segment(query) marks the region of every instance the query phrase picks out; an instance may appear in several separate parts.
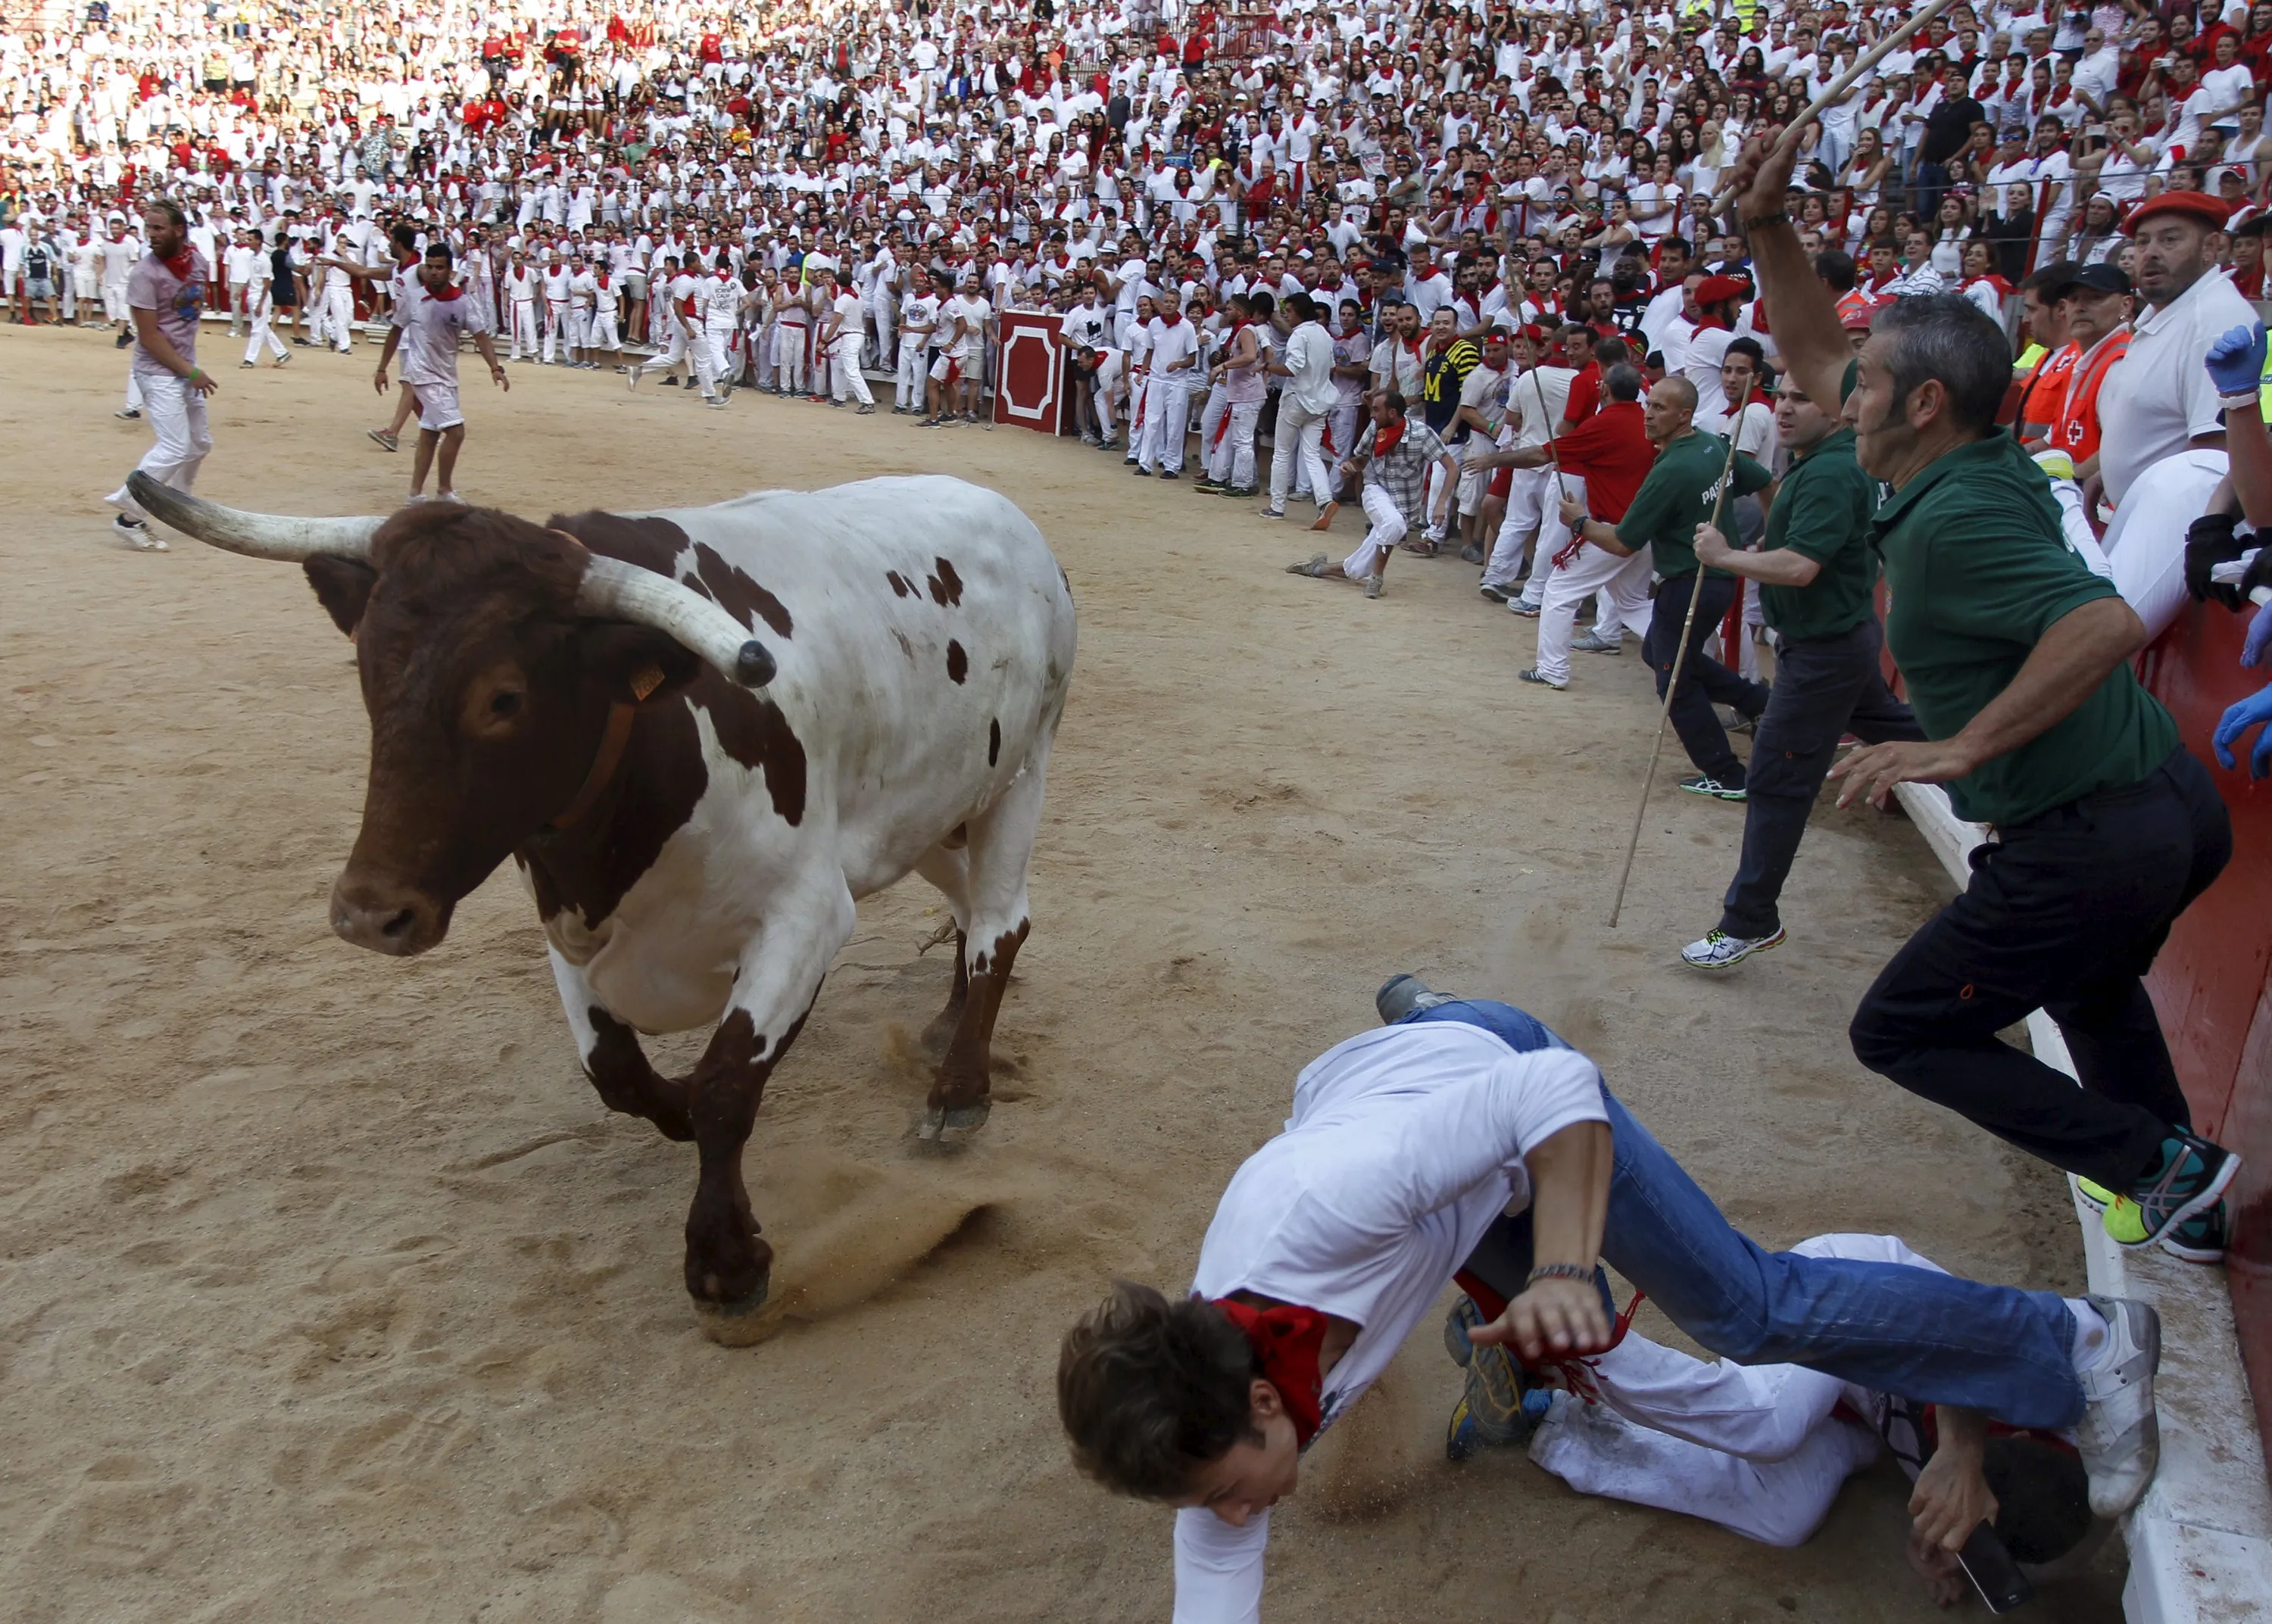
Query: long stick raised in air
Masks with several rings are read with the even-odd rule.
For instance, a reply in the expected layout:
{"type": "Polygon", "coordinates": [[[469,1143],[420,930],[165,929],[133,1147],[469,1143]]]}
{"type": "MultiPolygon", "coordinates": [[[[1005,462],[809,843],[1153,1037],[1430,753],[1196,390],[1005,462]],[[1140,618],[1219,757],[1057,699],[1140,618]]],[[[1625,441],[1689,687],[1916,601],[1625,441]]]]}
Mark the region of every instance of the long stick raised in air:
{"type": "MultiPolygon", "coordinates": [[[[1794,145],[1805,125],[1837,101],[1886,56],[1917,31],[1950,8],[1956,0],[1934,0],[1878,43],[1837,78],[1784,129],[1776,145],[1787,148],[1794,145]]],[[[1715,196],[1709,212],[1715,219],[1735,195],[1736,188],[1732,183],[1715,196]]]]}

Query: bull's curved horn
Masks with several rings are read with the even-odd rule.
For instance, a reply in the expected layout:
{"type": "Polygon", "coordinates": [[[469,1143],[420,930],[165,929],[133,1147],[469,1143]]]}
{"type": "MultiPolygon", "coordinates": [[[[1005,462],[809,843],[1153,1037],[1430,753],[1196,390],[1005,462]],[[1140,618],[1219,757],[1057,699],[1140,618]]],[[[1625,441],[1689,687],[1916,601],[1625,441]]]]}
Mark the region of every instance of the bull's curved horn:
{"type": "Polygon", "coordinates": [[[266,515],[235,510],[201,499],[169,487],[138,469],[126,480],[130,495],[153,517],[191,538],[245,556],[297,562],[318,555],[367,559],[372,537],[384,521],[379,517],[305,518],[266,515]]]}
{"type": "Polygon", "coordinates": [[[751,689],[764,689],[776,674],[776,660],[761,643],[749,638],[746,629],[718,604],[671,579],[613,558],[593,554],[580,584],[577,607],[582,614],[633,622],[662,631],[731,680],[751,689]]]}

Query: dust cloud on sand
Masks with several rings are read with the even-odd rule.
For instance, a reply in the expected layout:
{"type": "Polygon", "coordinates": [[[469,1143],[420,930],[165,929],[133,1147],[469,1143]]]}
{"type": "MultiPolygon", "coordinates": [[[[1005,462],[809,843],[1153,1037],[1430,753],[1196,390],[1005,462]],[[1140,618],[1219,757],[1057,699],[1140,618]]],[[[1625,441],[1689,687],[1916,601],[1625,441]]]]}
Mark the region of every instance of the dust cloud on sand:
{"type": "MultiPolygon", "coordinates": [[[[1119,1275],[1180,1288],[1223,1179],[1282,1120],[1298,1066],[1365,1024],[1387,973],[1528,1002],[1596,1055],[1621,1094],[1750,1231],[1775,1244],[1831,1227],[1895,1231],[1957,1270],[2071,1288],[2081,1269],[2054,1178],[1857,1069],[1842,1039],[1853,1001],[1944,883],[1906,824],[1820,808],[1786,904],[1792,944],[1722,982],[1688,976],[1673,953],[1711,923],[1736,851],[1740,810],[1659,788],[1618,932],[1602,927],[1655,709],[1638,659],[1583,657],[1567,694],[1519,687],[1532,630],[1476,597],[1471,567],[1399,558],[1382,600],[1281,572],[1310,542],[1227,503],[1128,478],[1117,459],[1014,430],[936,432],[748,397],[720,413],[603,377],[517,369],[509,397],[469,384],[466,494],[527,514],[715,501],[758,487],[938,469],[1011,492],[1051,538],[1077,595],[1082,644],[1032,880],[1034,925],[1001,1016],[997,1107],[973,1144],[941,1157],[912,1137],[926,1080],[911,1040],[947,999],[936,897],[914,879],[872,901],[765,1102],[745,1164],[757,1213],[781,1255],[771,1334],[746,1349],[706,1340],[679,1282],[694,1154],[602,1107],[579,1074],[527,900],[508,873],[468,897],[445,945],[410,962],[357,953],[330,936],[324,898],[359,822],[367,733],[348,651],[296,571],[191,546],[149,556],[116,548],[96,503],[147,445],[142,427],[113,421],[124,362],[98,335],[0,332],[0,786],[9,837],[0,1009],[0,1613],[21,1620],[964,1621],[1165,1619],[1168,1517],[1082,1484],[1065,1458],[1050,1388],[1058,1333],[1119,1275]]],[[[1913,1621],[1935,1616],[1900,1559],[1904,1486],[1884,1467],[1858,1479],[1809,1546],[1773,1552],[1662,1514],[1578,1499],[1517,1456],[1445,1464],[1441,1427],[1459,1380],[1427,1322],[1274,1520],[1271,1619],[1913,1621]]],[[[373,449],[368,361],[308,351],[288,371],[224,372],[203,493],[276,512],[380,512],[401,497],[408,461],[373,449]]],[[[2119,1572],[2104,1567],[2052,1598],[2046,1617],[2112,1620],[2119,1572]]],[[[650,1045],[664,1068],[691,1065],[700,1033],[650,1045]]]]}

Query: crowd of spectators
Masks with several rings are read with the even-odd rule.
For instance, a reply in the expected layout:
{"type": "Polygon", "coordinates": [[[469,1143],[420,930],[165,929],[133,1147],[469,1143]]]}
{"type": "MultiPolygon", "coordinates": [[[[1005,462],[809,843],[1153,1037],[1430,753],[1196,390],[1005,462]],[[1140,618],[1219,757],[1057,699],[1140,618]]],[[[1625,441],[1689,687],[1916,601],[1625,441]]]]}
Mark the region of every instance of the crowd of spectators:
{"type": "MultiPolygon", "coordinates": [[[[16,317],[123,327],[142,197],[166,194],[187,208],[217,312],[344,349],[428,241],[445,241],[476,309],[513,360],[682,376],[717,405],[735,384],[863,404],[869,369],[893,378],[893,408],[937,425],[982,417],[1000,317],[1024,308],[1063,316],[1079,428],[1147,473],[1180,473],[1195,429],[1202,489],[1259,495],[1259,438],[1291,442],[1267,500],[1354,498],[1376,401],[1397,394],[1470,474],[1428,477],[1406,517],[1416,551],[1448,537],[1484,562],[1514,482],[1474,465],[1575,428],[1602,399],[1605,369],[1690,380],[1700,428],[1741,429],[1745,402],[1726,394],[1730,354],[1752,391],[1772,383],[1773,326],[1753,294],[1741,225],[1713,193],[1744,142],[1789,120],[1910,13],[1890,4],[1590,3],[1556,10],[1438,0],[1218,11],[1141,1],[796,0],[722,14],[672,0],[595,6],[419,0],[363,11],[230,0],[97,0],[0,33],[0,285],[16,317]],[[1327,375],[1298,379],[1286,364],[1305,318],[1325,334],[1327,375]],[[1274,435],[1293,391],[1315,437],[1274,435]]],[[[2179,346],[2196,351],[2261,289],[2272,5],[1976,4],[1954,6],[1888,54],[1805,131],[1791,213],[1858,332],[1886,300],[1956,290],[2007,324],[2037,416],[2018,425],[2051,459],[2080,539],[2123,524],[2065,392],[2140,372],[2119,346],[2082,368],[2063,311],[2110,296],[2093,344],[2202,281],[2179,346]],[[2140,209],[2176,197],[2194,229],[2172,274],[2149,268],[2140,209]]],[[[2128,458],[2218,449],[2179,400],[2128,458]]],[[[1564,541],[1550,502],[1536,505],[1534,558],[1564,541]]],[[[2156,386],[2199,393],[2197,352],[2156,386]]]]}

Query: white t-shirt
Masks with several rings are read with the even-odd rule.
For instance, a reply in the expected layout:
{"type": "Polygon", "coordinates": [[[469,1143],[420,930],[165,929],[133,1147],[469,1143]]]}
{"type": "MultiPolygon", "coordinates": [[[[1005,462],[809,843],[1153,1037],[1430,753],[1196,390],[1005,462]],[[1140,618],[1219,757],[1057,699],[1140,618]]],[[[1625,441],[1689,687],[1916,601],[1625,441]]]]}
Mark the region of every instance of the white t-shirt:
{"type": "Polygon", "coordinates": [[[463,289],[452,289],[451,297],[438,297],[420,283],[415,283],[396,302],[391,322],[404,333],[399,346],[402,382],[414,387],[422,384],[455,386],[458,381],[457,357],[460,334],[487,331],[472,301],[464,296],[463,289]]]}
{"type": "MultiPolygon", "coordinates": [[[[1371,1029],[1334,1047],[1302,1071],[1286,1126],[1234,1173],[1203,1241],[1192,1290],[1212,1300],[1243,1289],[1339,1316],[1361,1327],[1354,1343],[1325,1379],[1321,1403],[1328,1426],[1379,1375],[1498,1215],[1528,1203],[1530,1190],[1522,1156],[1554,1134],[1580,1122],[1606,1121],[1598,1069],[1568,1047],[1521,1053],[1484,1029],[1451,1021],[1371,1029]]],[[[1175,1518],[1176,1624],[1245,1624],[1259,1616],[1268,1515],[1237,1529],[1204,1509],[1181,1509],[1175,1518]]]]}
{"type": "Polygon", "coordinates": [[[2186,450],[2191,437],[2218,432],[2223,424],[2217,391],[2202,361],[2210,344],[2229,328],[2254,322],[2254,310],[2222,271],[2210,269],[2171,305],[2145,305],[2133,324],[2133,336],[2126,354],[2110,369],[2098,394],[2101,430],[2100,471],[2108,501],[2119,504],[2133,482],[2156,462],[2186,450]]]}
{"type": "Polygon", "coordinates": [[[1156,316],[1146,325],[1149,339],[1149,366],[1154,374],[1190,383],[1198,376],[1196,368],[1181,368],[1170,374],[1166,370],[1171,363],[1197,357],[1200,335],[1191,321],[1181,316],[1172,326],[1156,316]]]}
{"type": "Polygon", "coordinates": [[[992,309],[988,301],[975,295],[959,294],[946,302],[940,317],[942,331],[953,332],[957,319],[961,324],[960,335],[953,342],[951,353],[956,360],[968,361],[975,358],[983,339],[984,324],[991,317],[992,309]]]}

